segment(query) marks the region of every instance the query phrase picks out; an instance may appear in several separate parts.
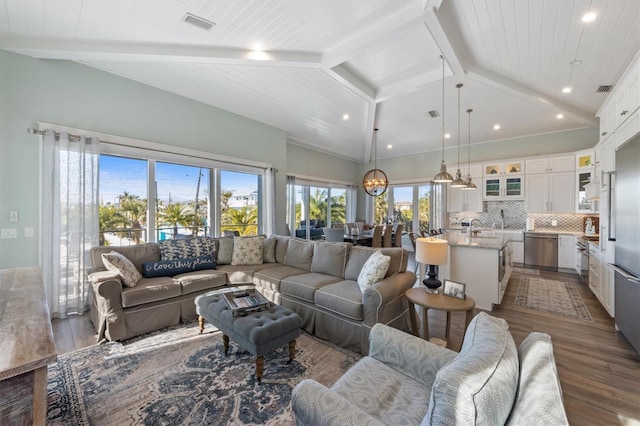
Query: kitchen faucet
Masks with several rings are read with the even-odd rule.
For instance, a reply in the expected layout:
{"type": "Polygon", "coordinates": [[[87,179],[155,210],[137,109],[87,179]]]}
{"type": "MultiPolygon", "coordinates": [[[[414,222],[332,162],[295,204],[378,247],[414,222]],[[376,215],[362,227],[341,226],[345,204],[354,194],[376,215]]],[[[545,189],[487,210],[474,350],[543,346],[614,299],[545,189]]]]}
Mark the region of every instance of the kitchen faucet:
{"type": "Polygon", "coordinates": [[[470,235],[474,235],[474,232],[476,236],[481,231],[474,231],[473,228],[474,223],[477,223],[481,228],[482,226],[482,224],[480,220],[476,218],[473,218],[469,223],[469,231],[470,235]]]}

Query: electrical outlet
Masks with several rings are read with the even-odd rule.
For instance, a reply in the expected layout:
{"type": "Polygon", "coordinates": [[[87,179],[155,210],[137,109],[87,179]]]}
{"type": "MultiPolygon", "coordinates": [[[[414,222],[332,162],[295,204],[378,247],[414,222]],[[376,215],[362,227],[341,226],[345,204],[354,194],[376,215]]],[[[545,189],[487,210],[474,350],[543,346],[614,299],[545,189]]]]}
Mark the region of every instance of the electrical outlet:
{"type": "Polygon", "coordinates": [[[557,226],[557,220],[552,220],[551,223],[552,226],[555,227],[557,226]]]}
{"type": "Polygon", "coordinates": [[[30,238],[34,237],[34,228],[30,227],[26,227],[25,229],[24,227],[24,237],[26,238],[30,238]]]}
{"type": "Polygon", "coordinates": [[[4,239],[8,239],[17,238],[17,229],[15,228],[2,228],[0,231],[0,238],[4,239]]]}

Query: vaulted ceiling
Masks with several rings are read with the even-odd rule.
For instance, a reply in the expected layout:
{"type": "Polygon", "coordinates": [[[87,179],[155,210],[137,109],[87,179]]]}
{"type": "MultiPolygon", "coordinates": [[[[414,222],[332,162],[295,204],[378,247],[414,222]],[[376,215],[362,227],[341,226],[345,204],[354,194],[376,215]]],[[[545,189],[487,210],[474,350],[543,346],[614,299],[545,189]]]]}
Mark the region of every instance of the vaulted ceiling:
{"type": "Polygon", "coordinates": [[[378,158],[435,150],[441,146],[443,115],[447,146],[457,146],[459,111],[461,142],[467,144],[467,109],[471,108],[471,144],[586,127],[598,128],[596,112],[608,94],[596,92],[600,86],[614,85],[640,48],[640,0],[321,0],[135,0],[103,1],[85,0],[0,0],[0,48],[38,58],[72,60],[177,94],[286,130],[291,142],[358,161],[371,159],[373,127],[378,127],[378,158]],[[182,21],[187,12],[216,24],[209,31],[182,21]],[[596,12],[595,21],[584,23],[581,18],[589,11],[596,12]],[[444,109],[441,53],[444,57],[444,109]],[[456,85],[461,83],[459,109],[456,85]],[[428,112],[435,111],[440,115],[433,119],[428,112]],[[570,93],[561,92],[568,85],[570,93]]]}

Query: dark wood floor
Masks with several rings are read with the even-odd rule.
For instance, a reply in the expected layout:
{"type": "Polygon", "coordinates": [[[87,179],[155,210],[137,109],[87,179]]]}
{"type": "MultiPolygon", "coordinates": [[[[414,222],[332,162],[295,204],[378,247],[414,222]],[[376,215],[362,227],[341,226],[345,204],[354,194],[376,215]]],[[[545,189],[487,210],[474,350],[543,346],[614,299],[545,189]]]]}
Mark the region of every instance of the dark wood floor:
{"type": "MultiPolygon", "coordinates": [[[[532,331],[544,332],[551,335],[554,346],[554,353],[561,382],[567,414],[571,425],[640,425],[640,357],[621,334],[615,331],[613,321],[587,287],[579,279],[577,275],[542,271],[541,275],[546,278],[572,281],[578,284],[579,290],[595,322],[586,322],[519,308],[514,305],[518,274],[513,275],[501,306],[496,307],[491,314],[506,319],[517,345],[532,331]]],[[[52,321],[58,354],[66,353],[95,343],[96,335],[87,315],[52,321]]],[[[449,348],[458,349],[462,341],[464,322],[464,313],[453,313],[449,348]]],[[[429,315],[430,323],[430,332],[433,337],[441,337],[444,333],[445,316],[443,312],[431,310],[429,315]]]]}

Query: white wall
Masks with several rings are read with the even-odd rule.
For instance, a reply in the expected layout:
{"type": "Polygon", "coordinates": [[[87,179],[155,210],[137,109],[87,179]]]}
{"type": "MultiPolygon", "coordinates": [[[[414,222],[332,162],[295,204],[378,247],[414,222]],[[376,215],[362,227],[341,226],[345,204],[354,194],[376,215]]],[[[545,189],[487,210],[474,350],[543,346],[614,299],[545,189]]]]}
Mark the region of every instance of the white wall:
{"type": "Polygon", "coordinates": [[[358,184],[361,178],[357,175],[359,163],[303,147],[298,145],[288,144],[287,149],[287,172],[292,175],[305,176],[340,182],[358,184]]]}
{"type": "Polygon", "coordinates": [[[284,232],[285,222],[287,154],[286,132],[222,110],[69,61],[38,60],[0,50],[0,228],[18,228],[18,239],[0,239],[0,269],[38,264],[39,204],[39,137],[27,134],[26,129],[35,126],[40,121],[89,130],[253,160],[271,164],[279,170],[276,185],[276,204],[277,232],[284,232]],[[9,223],[9,210],[19,210],[20,219],[18,223],[9,223]],[[35,238],[24,238],[24,227],[35,227],[35,238]]]}

